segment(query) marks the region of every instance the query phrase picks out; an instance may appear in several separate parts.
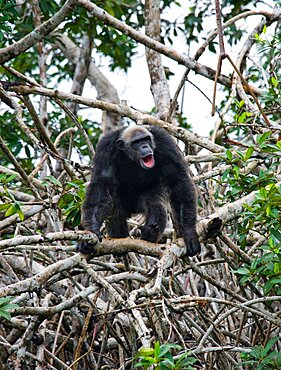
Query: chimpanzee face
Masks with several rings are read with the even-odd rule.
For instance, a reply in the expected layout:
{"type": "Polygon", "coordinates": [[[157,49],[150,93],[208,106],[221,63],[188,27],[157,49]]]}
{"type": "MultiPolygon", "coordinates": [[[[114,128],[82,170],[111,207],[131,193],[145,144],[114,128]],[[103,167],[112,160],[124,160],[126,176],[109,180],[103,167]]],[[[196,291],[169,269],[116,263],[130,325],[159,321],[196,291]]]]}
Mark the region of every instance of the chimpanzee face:
{"type": "Polygon", "coordinates": [[[151,169],[155,166],[154,153],[155,145],[154,141],[153,136],[147,129],[143,128],[133,127],[124,130],[122,137],[117,140],[117,144],[118,148],[124,151],[128,155],[130,159],[136,162],[143,168],[147,170],[151,169]]]}

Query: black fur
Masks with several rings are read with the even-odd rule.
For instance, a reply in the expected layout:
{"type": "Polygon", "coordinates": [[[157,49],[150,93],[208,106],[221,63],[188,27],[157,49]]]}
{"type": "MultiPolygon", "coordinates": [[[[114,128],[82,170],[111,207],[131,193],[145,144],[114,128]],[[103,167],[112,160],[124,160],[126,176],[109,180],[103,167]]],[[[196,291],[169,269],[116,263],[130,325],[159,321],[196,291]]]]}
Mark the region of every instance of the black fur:
{"type": "MultiPolygon", "coordinates": [[[[105,221],[108,237],[119,238],[128,237],[127,218],[134,213],[141,213],[145,215],[146,221],[141,230],[142,239],[153,242],[157,242],[165,230],[167,219],[167,201],[171,205],[173,223],[178,235],[183,237],[187,248],[188,255],[193,256],[200,252],[200,246],[196,232],[196,198],[193,184],[187,173],[187,167],[182,154],[172,137],[163,128],[138,126],[129,131],[131,135],[124,135],[125,129],[111,132],[103,137],[97,146],[91,179],[83,206],[82,219],[82,224],[85,229],[91,231],[101,237],[100,230],[103,222],[105,221]],[[155,163],[150,169],[140,165],[143,152],[153,153],[155,163]]],[[[82,252],[88,254],[93,251],[93,246],[86,243],[79,243],[77,249],[82,252]]]]}

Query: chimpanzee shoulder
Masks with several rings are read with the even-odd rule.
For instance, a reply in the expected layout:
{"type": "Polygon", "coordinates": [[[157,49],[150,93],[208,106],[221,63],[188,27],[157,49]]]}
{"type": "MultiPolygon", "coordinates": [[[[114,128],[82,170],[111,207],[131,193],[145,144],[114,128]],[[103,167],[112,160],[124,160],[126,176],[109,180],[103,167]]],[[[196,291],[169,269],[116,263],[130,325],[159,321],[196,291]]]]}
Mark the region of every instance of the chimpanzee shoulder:
{"type": "Polygon", "coordinates": [[[179,158],[183,159],[183,155],[176,142],[174,138],[164,129],[160,127],[156,126],[150,126],[149,129],[153,136],[157,145],[156,144],[156,149],[159,154],[163,157],[168,157],[170,160],[173,156],[177,161],[179,158]]]}
{"type": "Polygon", "coordinates": [[[115,130],[117,131],[112,131],[104,135],[100,140],[97,145],[94,160],[93,173],[95,176],[100,175],[116,160],[116,141],[118,138],[120,134],[120,130],[115,130]]]}

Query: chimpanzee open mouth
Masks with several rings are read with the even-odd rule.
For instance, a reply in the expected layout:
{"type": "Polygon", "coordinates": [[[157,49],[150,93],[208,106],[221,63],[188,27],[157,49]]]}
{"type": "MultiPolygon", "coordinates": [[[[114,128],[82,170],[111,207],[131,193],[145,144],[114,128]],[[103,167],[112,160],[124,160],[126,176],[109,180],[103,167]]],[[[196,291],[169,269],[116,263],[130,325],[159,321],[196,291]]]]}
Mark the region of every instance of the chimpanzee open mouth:
{"type": "Polygon", "coordinates": [[[153,168],[155,164],[154,158],[153,155],[150,154],[142,158],[142,162],[145,167],[148,168],[153,168]]]}

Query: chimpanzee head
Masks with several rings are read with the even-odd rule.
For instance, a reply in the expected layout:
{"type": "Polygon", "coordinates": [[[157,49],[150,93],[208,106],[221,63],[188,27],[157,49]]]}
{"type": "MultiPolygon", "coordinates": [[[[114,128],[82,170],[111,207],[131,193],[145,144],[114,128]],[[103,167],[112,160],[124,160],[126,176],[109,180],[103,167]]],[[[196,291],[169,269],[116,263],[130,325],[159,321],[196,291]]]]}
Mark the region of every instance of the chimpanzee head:
{"type": "Polygon", "coordinates": [[[153,135],[144,127],[132,126],[134,127],[129,127],[124,130],[116,142],[118,148],[124,152],[130,159],[137,163],[143,168],[147,170],[151,169],[155,166],[154,154],[155,144],[153,135]]]}

